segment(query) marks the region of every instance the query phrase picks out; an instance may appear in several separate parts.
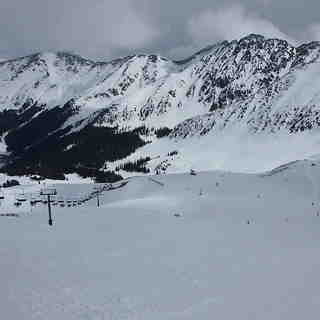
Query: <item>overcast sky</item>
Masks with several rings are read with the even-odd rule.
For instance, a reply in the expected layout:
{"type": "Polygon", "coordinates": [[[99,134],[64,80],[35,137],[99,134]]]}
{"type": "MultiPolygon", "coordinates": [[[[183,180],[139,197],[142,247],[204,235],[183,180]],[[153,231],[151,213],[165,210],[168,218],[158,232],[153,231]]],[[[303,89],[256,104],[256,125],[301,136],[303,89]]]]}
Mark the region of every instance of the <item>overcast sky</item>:
{"type": "Polygon", "coordinates": [[[237,39],[249,33],[257,33],[270,37],[284,38],[294,44],[320,39],[320,0],[219,0],[57,0],[0,0],[0,59],[25,55],[40,51],[54,51],[65,50],[74,52],[86,57],[98,60],[109,60],[116,57],[134,53],[158,53],[173,59],[183,58],[206,46],[221,40],[237,39]]]}

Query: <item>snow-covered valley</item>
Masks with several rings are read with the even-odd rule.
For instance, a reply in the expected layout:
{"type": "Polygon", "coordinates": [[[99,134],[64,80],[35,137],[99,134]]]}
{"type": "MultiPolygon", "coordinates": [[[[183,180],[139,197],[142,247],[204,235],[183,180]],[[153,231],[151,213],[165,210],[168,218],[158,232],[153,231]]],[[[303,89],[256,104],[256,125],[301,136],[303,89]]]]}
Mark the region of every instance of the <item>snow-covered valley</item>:
{"type": "MultiPolygon", "coordinates": [[[[0,319],[20,320],[24,319],[55,320],[88,319],[92,320],[139,319],[235,319],[283,320],[318,319],[320,302],[319,266],[320,212],[320,162],[315,159],[294,162],[267,172],[254,174],[217,171],[151,176],[128,178],[122,187],[100,193],[100,208],[94,198],[77,207],[53,207],[54,226],[49,227],[46,204],[39,204],[31,209],[27,200],[19,209],[13,205],[16,197],[22,191],[27,198],[35,195],[45,185],[31,184],[3,189],[5,199],[1,202],[0,213],[18,213],[19,217],[0,216],[0,319]]],[[[57,200],[82,199],[93,191],[94,184],[52,184],[45,187],[55,187],[58,192],[57,200]]]]}

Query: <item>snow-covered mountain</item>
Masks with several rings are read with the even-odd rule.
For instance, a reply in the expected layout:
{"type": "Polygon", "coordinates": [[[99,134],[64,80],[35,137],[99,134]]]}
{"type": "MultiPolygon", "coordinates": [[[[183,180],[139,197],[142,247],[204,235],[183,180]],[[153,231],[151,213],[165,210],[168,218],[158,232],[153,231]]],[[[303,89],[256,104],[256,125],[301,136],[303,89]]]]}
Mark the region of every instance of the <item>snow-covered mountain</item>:
{"type": "Polygon", "coordinates": [[[52,176],[76,171],[86,175],[97,174],[97,169],[103,168],[106,172],[115,171],[123,175],[151,172],[181,172],[191,168],[208,169],[226,169],[240,171],[258,171],[268,169],[289,161],[307,157],[318,152],[320,115],[320,43],[314,42],[296,47],[283,40],[265,38],[259,35],[250,35],[238,41],[224,41],[208,47],[183,61],[173,61],[157,55],[134,55],[108,62],[94,62],[69,53],[42,53],[9,61],[0,62],[0,148],[4,165],[2,170],[21,174],[28,173],[39,173],[52,176]]]}

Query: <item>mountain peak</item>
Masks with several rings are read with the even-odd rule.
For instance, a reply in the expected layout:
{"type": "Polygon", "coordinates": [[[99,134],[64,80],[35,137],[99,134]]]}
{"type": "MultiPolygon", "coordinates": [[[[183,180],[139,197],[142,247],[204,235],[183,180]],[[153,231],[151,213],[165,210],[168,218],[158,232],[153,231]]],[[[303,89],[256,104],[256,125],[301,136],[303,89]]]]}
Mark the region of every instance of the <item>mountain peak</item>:
{"type": "Polygon", "coordinates": [[[261,42],[266,40],[266,38],[262,35],[253,33],[248,35],[247,35],[243,37],[239,40],[240,44],[242,42],[261,42]]]}

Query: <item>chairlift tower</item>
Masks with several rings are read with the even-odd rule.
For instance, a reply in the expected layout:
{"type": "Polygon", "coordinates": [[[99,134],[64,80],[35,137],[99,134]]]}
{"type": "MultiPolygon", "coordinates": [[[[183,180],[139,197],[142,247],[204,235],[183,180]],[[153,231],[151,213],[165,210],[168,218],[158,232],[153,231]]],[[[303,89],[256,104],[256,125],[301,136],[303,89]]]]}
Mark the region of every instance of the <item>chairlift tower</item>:
{"type": "Polygon", "coordinates": [[[100,200],[99,196],[100,194],[103,190],[103,186],[95,186],[94,189],[95,190],[94,193],[97,197],[97,207],[101,206],[100,205],[100,200]]]}
{"type": "Polygon", "coordinates": [[[56,189],[42,189],[40,193],[40,195],[47,196],[48,201],[48,208],[49,218],[48,222],[51,227],[53,224],[53,222],[51,214],[51,196],[53,196],[57,195],[57,193],[56,189]]]}

